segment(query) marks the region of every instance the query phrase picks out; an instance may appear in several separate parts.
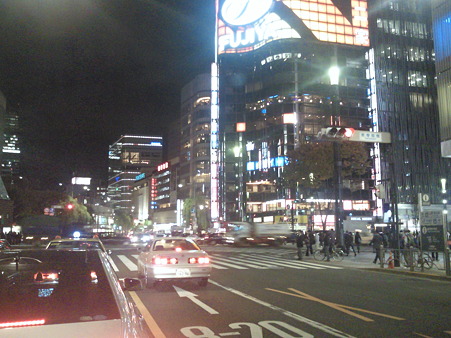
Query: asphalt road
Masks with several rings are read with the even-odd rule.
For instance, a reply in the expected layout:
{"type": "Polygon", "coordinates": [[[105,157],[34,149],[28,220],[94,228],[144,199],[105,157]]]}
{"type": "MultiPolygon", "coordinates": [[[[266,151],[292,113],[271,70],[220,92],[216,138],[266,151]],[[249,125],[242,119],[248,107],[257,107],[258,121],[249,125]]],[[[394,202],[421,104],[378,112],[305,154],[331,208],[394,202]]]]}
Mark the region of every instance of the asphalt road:
{"type": "MultiPolygon", "coordinates": [[[[309,260],[301,262],[295,259],[295,249],[262,247],[250,248],[236,248],[224,246],[203,246],[211,256],[214,266],[209,285],[203,288],[191,283],[168,284],[157,288],[147,289],[130,293],[140,309],[149,327],[156,337],[315,337],[451,337],[451,290],[449,282],[396,274],[388,274],[309,260]]],[[[136,277],[136,259],[138,252],[135,247],[114,248],[112,258],[119,277],[136,277]]]]}

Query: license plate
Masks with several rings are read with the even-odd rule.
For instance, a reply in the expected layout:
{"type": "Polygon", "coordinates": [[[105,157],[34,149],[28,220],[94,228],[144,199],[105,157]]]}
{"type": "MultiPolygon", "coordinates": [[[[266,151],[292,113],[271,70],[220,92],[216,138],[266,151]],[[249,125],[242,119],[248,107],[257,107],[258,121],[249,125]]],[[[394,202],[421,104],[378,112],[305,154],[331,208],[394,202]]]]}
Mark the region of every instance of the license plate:
{"type": "Polygon", "coordinates": [[[189,269],[177,269],[176,272],[176,276],[179,277],[189,277],[191,274],[189,269]]]}

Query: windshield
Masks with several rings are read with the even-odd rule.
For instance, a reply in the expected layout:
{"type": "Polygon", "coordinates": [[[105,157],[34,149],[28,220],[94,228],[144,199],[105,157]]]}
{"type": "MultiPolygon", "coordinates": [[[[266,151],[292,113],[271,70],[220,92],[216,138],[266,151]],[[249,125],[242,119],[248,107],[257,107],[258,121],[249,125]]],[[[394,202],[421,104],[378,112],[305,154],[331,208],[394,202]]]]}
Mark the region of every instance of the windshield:
{"type": "Polygon", "coordinates": [[[95,249],[102,249],[100,242],[94,241],[89,241],[76,240],[72,241],[63,241],[53,242],[49,243],[47,249],[80,249],[84,250],[95,249]]]}
{"type": "Polygon", "coordinates": [[[4,252],[0,254],[0,325],[11,322],[44,321],[44,324],[56,324],[116,319],[120,319],[120,314],[101,260],[97,251],[72,251],[29,250],[8,254],[4,252]]]}
{"type": "Polygon", "coordinates": [[[155,251],[172,251],[177,249],[178,248],[182,250],[200,250],[200,248],[193,242],[183,239],[163,239],[155,241],[154,248],[155,251]]]}

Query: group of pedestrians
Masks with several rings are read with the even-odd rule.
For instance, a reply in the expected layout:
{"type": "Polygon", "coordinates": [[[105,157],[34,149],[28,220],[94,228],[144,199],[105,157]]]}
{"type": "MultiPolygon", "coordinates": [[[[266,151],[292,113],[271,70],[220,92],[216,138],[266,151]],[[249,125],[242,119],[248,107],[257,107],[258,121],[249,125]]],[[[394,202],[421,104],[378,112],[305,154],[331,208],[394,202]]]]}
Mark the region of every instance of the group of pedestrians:
{"type": "MultiPolygon", "coordinates": [[[[325,253],[326,257],[326,261],[329,261],[332,251],[336,244],[336,236],[334,230],[330,229],[322,232],[313,232],[311,229],[306,232],[302,231],[297,232],[296,243],[298,256],[298,260],[302,260],[304,255],[304,247],[306,247],[305,256],[313,255],[314,247],[317,243],[321,246],[325,253]]],[[[359,231],[354,235],[349,231],[344,232],[344,250],[346,255],[349,255],[351,249],[355,256],[360,253],[361,237],[359,231]]]]}
{"type": "Polygon", "coordinates": [[[22,240],[22,233],[20,232],[8,231],[10,232],[5,233],[2,231],[0,231],[0,238],[5,239],[11,244],[13,245],[18,244],[20,244],[22,240]]]}

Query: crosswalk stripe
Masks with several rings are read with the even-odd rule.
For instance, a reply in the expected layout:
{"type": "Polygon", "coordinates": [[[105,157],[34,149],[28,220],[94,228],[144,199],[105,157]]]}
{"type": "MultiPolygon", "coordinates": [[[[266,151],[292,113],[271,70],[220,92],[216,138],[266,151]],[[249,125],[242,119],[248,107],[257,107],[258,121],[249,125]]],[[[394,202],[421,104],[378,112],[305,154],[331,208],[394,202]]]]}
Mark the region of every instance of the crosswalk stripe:
{"type": "Polygon", "coordinates": [[[226,266],[237,269],[249,269],[246,267],[244,267],[233,264],[231,264],[224,262],[220,259],[219,258],[219,263],[217,259],[214,259],[214,264],[217,264],[226,266]]]}
{"type": "Polygon", "coordinates": [[[118,255],[117,257],[121,260],[124,265],[131,271],[137,271],[137,264],[133,262],[127,257],[124,255],[118,255]]]}
{"type": "MultiPolygon", "coordinates": [[[[288,264],[298,266],[303,266],[307,268],[318,269],[342,269],[341,267],[337,267],[333,266],[319,264],[301,261],[294,261],[286,259],[281,258],[277,259],[286,264],[288,264]]],[[[274,262],[274,258],[269,256],[259,256],[258,260],[259,259],[261,259],[270,262],[274,262]]],[[[255,258],[254,256],[249,255],[250,257],[255,258]]],[[[245,255],[240,255],[243,256],[247,256],[245,255]]]]}
{"type": "Polygon", "coordinates": [[[227,269],[229,268],[221,266],[214,264],[210,263],[211,267],[217,269],[227,269]]]}
{"type": "Polygon", "coordinates": [[[258,257],[258,258],[255,257],[251,255],[242,255],[245,256],[250,256],[246,259],[248,259],[252,261],[258,260],[256,261],[264,261],[269,262],[275,265],[285,267],[296,269],[303,270],[307,269],[307,267],[299,266],[301,265],[291,262],[286,262],[274,261],[274,259],[267,259],[258,257]]]}
{"type": "MultiPolygon", "coordinates": [[[[230,262],[235,262],[238,264],[239,264],[253,268],[260,269],[267,269],[271,266],[267,264],[249,264],[248,261],[242,259],[234,258],[228,258],[227,261],[230,262]]],[[[214,257],[215,261],[217,260],[221,260],[222,259],[216,256],[218,255],[212,255],[210,256],[214,257]]]]}
{"type": "MultiPolygon", "coordinates": [[[[334,269],[340,270],[344,268],[340,267],[339,267],[328,265],[317,263],[310,262],[304,261],[298,263],[309,266],[314,266],[323,268],[334,269]]],[[[283,260],[291,261],[289,259],[283,258],[283,260]]]]}

